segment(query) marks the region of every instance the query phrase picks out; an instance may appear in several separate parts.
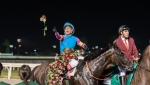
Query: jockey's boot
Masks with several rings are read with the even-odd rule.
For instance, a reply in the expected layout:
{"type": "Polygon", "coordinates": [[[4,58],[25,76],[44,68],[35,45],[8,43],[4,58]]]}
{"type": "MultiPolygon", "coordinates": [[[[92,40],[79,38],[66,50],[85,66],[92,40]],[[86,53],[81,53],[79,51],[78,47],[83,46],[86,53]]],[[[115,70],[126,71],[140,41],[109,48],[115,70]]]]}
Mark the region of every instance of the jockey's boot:
{"type": "Polygon", "coordinates": [[[125,78],[125,76],[121,76],[121,85],[126,85],[125,78]]]}

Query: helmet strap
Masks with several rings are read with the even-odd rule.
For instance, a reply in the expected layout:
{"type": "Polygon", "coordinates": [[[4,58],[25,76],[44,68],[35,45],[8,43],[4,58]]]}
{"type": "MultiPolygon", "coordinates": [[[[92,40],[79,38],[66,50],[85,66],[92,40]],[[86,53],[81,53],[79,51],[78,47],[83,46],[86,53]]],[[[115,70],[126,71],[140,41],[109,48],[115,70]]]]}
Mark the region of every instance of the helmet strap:
{"type": "Polygon", "coordinates": [[[125,37],[123,33],[122,34],[121,36],[126,39],[130,38],[129,37],[125,37]]]}

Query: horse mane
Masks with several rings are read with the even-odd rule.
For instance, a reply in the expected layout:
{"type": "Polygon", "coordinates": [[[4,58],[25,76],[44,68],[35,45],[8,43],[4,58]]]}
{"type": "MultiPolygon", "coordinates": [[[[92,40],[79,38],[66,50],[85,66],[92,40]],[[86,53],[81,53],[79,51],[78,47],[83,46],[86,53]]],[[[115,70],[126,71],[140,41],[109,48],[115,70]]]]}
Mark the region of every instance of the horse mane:
{"type": "Polygon", "coordinates": [[[92,53],[89,55],[85,56],[84,61],[89,61],[94,59],[97,58],[97,57],[105,52],[110,49],[110,46],[105,47],[104,49],[96,51],[97,52],[92,53]]]}
{"type": "Polygon", "coordinates": [[[144,50],[142,53],[142,56],[140,58],[140,62],[139,60],[140,65],[146,67],[145,65],[149,65],[150,53],[150,45],[148,45],[144,50]]]}
{"type": "MultiPolygon", "coordinates": [[[[111,46],[110,45],[101,50],[95,51],[97,52],[92,53],[89,55],[85,56],[84,60],[79,62],[79,66],[78,64],[77,69],[83,68],[83,66],[84,66],[86,61],[89,61],[94,59],[98,57],[110,55],[111,52],[112,54],[112,49],[111,51],[112,47],[115,51],[116,55],[123,56],[119,58],[122,62],[123,60],[123,58],[122,58],[124,55],[121,50],[117,47],[116,40],[112,43],[114,44],[111,46]]],[[[116,57],[116,59],[117,59],[117,58],[116,57]]]]}
{"type": "Polygon", "coordinates": [[[85,56],[84,60],[80,60],[79,63],[79,65],[77,65],[77,69],[82,69],[84,66],[86,61],[88,61],[92,60],[96,58],[108,50],[109,50],[110,46],[105,47],[104,49],[96,51],[97,52],[92,53],[89,55],[85,56]]]}
{"type": "MultiPolygon", "coordinates": [[[[148,69],[149,70],[150,68],[150,64],[149,66],[150,60],[150,45],[148,45],[144,50],[142,53],[142,57],[141,55],[139,62],[139,66],[136,68],[135,73],[133,79],[132,78],[133,83],[135,83],[135,85],[137,84],[135,82],[138,82],[138,84],[144,83],[142,84],[146,83],[145,84],[147,83],[147,85],[149,84],[147,82],[143,81],[145,82],[140,81],[141,79],[141,78],[146,80],[147,79],[149,78],[145,78],[143,75],[149,75],[149,71],[148,71],[145,70],[148,69]],[[148,73],[147,74],[147,72],[148,72],[148,73]],[[140,79],[140,80],[139,81],[139,79],[140,79]]],[[[147,77],[148,76],[146,76],[146,77],[147,77]]],[[[131,83],[132,85],[132,82],[131,83]]]]}

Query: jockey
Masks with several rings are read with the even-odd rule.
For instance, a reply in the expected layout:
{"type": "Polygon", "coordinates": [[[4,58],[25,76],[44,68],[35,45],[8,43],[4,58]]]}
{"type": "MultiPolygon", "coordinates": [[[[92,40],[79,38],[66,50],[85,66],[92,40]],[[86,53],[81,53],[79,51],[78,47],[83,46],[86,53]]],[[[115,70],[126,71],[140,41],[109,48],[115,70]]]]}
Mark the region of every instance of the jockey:
{"type": "MultiPolygon", "coordinates": [[[[118,34],[119,32],[119,36],[116,40],[116,43],[119,49],[122,50],[122,51],[126,56],[129,60],[134,61],[132,60],[137,61],[139,60],[138,54],[138,51],[133,38],[129,36],[129,32],[130,28],[129,29],[126,25],[122,25],[119,27],[118,34]]],[[[121,80],[123,85],[125,85],[124,76],[126,75],[126,71],[121,69],[122,68],[118,67],[120,72],[120,75],[122,79],[121,80]]]]}
{"type": "MultiPolygon", "coordinates": [[[[74,49],[76,45],[76,44],[83,48],[84,50],[88,50],[88,46],[80,41],[80,39],[74,36],[73,35],[75,31],[75,29],[73,25],[71,23],[67,22],[66,22],[63,27],[65,35],[64,33],[64,35],[60,35],[57,31],[55,27],[53,30],[53,32],[54,32],[57,39],[60,40],[60,53],[62,53],[65,47],[66,48],[70,48],[74,49]]],[[[67,66],[67,70],[70,70],[78,65],[78,60],[72,59],[70,63],[69,61],[69,64],[67,66]]],[[[78,57],[78,59],[83,59],[83,57],[78,57]]]]}

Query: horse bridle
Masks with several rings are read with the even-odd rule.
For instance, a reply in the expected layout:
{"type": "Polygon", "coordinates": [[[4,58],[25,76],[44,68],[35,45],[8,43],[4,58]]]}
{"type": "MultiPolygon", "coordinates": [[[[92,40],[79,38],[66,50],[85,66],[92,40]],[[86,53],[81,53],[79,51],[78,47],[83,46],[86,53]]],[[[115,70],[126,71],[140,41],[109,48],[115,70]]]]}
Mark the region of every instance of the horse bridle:
{"type": "MultiPolygon", "coordinates": [[[[86,67],[91,77],[92,77],[97,80],[109,80],[106,78],[98,78],[94,76],[91,72],[87,61],[86,62],[86,67]]],[[[111,72],[106,75],[105,76],[107,76],[111,75],[114,71],[111,72]]],[[[102,75],[100,76],[102,76],[105,77],[102,75]]]]}

